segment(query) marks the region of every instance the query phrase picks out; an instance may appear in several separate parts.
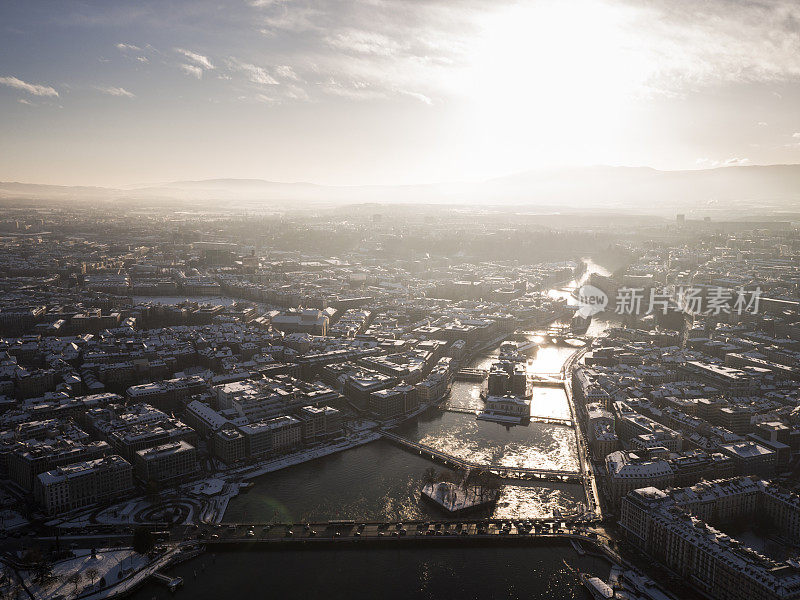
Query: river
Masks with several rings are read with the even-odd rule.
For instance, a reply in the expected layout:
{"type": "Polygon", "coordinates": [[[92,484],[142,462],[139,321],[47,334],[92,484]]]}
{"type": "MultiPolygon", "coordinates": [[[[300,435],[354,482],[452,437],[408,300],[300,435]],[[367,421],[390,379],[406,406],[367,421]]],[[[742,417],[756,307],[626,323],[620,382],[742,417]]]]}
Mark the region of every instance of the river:
{"type": "MultiPolygon", "coordinates": [[[[476,547],[343,550],[325,550],[218,553],[215,557],[204,556],[174,568],[169,572],[184,578],[184,585],[174,597],[196,600],[216,600],[230,596],[242,598],[353,600],[371,600],[378,598],[392,600],[440,599],[479,600],[502,598],[525,600],[537,599],[582,600],[589,598],[572,569],[577,569],[608,578],[609,566],[605,559],[589,556],[579,557],[570,546],[554,546],[545,547],[487,548],[476,547]]],[[[133,595],[135,600],[166,600],[173,597],[163,586],[149,581],[133,595]]]]}
{"type": "MultiPolygon", "coordinates": [[[[379,597],[410,599],[435,598],[586,598],[578,580],[562,561],[606,577],[609,569],[602,559],[578,556],[570,547],[555,546],[544,548],[477,548],[325,551],[218,554],[214,561],[205,556],[174,569],[187,583],[181,594],[198,600],[215,599],[223,595],[360,599],[379,597]]],[[[441,518],[441,513],[418,498],[424,471],[434,463],[383,440],[262,476],[249,492],[232,499],[225,516],[225,521],[323,521],[333,519],[374,520],[401,520],[441,518]]],[[[401,434],[454,455],[478,462],[560,469],[578,469],[575,433],[570,427],[532,422],[527,426],[508,426],[475,419],[474,415],[433,410],[397,430],[401,434]]],[[[504,485],[492,516],[498,518],[550,516],[556,508],[565,513],[574,512],[586,501],[583,487],[577,484],[523,482],[504,485]]],[[[566,395],[561,388],[534,388],[531,415],[566,418],[570,416],[566,395]]],[[[545,344],[531,354],[529,372],[557,373],[575,348],[545,344]]],[[[447,406],[474,409],[481,407],[479,384],[455,382],[447,406]]],[[[163,589],[149,583],[135,594],[136,599],[167,596],[163,589]]],[[[475,358],[471,366],[486,367],[497,357],[497,349],[475,358]]],[[[603,321],[593,321],[589,334],[596,335],[606,326],[603,321]]],[[[600,266],[589,263],[590,271],[606,272],[600,266]]]]}
{"type": "MultiPolygon", "coordinates": [[[[225,521],[323,521],[333,519],[375,520],[402,520],[431,518],[442,515],[418,497],[424,471],[435,463],[385,441],[377,442],[259,477],[250,491],[232,499],[225,515],[225,521]]],[[[474,415],[431,410],[416,420],[401,427],[397,433],[455,456],[476,462],[553,469],[579,469],[574,429],[566,426],[532,422],[526,426],[510,426],[476,419],[474,415]]],[[[522,517],[531,518],[551,516],[555,508],[566,514],[574,512],[586,501],[584,489],[580,484],[522,482],[504,485],[492,515],[496,518],[522,517]]],[[[559,388],[535,386],[531,404],[531,415],[570,418],[566,393],[559,388]]],[[[558,371],[575,348],[564,345],[544,345],[532,351],[528,372],[553,373],[558,371]]],[[[446,406],[475,409],[482,407],[479,383],[455,382],[446,406]]],[[[470,366],[485,368],[497,358],[498,348],[472,359],[470,366]]],[[[606,325],[596,320],[588,333],[596,335],[606,325]]],[[[605,272],[599,265],[590,262],[588,272],[605,272]]],[[[572,281],[568,287],[578,286],[582,281],[572,281]]]]}

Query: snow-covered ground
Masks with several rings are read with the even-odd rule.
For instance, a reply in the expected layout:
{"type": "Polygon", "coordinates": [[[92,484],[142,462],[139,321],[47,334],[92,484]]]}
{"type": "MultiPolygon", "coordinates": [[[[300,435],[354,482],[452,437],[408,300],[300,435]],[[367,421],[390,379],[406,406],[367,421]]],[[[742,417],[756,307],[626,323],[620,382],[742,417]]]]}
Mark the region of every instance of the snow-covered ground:
{"type": "Polygon", "coordinates": [[[135,552],[131,549],[117,549],[113,550],[100,550],[93,556],[91,551],[76,551],[79,555],[73,558],[54,563],[51,580],[45,583],[38,583],[32,573],[23,572],[25,583],[36,598],[76,597],[98,592],[117,585],[123,580],[130,577],[147,566],[150,562],[148,558],[135,552]],[[67,579],[74,573],[82,575],[77,582],[72,582],[67,579]]]}
{"type": "Polygon", "coordinates": [[[10,530],[27,525],[29,521],[23,517],[20,513],[9,509],[0,510],[0,529],[7,531],[10,530]]]}
{"type": "Polygon", "coordinates": [[[258,464],[254,466],[239,469],[227,472],[231,474],[236,474],[245,479],[251,479],[259,476],[268,473],[349,449],[375,441],[381,437],[380,433],[367,431],[348,437],[336,442],[302,450],[298,452],[281,456],[258,464]]]}

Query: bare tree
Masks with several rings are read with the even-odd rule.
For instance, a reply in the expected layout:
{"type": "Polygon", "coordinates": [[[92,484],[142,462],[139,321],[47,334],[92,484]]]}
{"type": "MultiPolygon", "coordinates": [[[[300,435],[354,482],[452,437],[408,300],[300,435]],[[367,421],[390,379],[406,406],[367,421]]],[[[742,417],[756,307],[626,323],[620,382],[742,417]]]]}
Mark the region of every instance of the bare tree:
{"type": "Polygon", "coordinates": [[[423,480],[424,484],[428,485],[432,485],[437,482],[437,473],[435,467],[429,467],[424,471],[423,476],[423,480]]]}
{"type": "Polygon", "coordinates": [[[452,479],[452,473],[449,471],[443,470],[438,473],[437,477],[437,481],[442,482],[450,482],[452,479]]]}
{"type": "Polygon", "coordinates": [[[94,586],[95,579],[99,576],[99,570],[95,567],[91,567],[85,570],[85,576],[89,578],[92,586],[94,586]]]}
{"type": "Polygon", "coordinates": [[[74,585],[74,591],[77,592],[80,583],[82,579],[81,573],[76,571],[67,576],[66,582],[74,585]]]}

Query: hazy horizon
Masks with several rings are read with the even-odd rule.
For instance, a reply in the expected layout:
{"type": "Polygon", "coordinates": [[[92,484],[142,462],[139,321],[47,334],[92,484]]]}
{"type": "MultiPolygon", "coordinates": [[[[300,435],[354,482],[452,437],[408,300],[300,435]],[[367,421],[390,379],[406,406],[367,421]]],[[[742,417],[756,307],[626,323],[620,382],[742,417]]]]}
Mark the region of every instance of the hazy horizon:
{"type": "Polygon", "coordinates": [[[800,163],[800,6],[789,0],[764,2],[583,0],[566,4],[549,0],[482,3],[473,0],[405,2],[373,1],[255,0],[222,4],[200,1],[109,3],[5,2],[0,10],[0,154],[0,181],[113,187],[220,178],[310,182],[322,185],[405,185],[480,181],[540,168],[597,165],[649,166],[668,171],[731,165],[800,163]]]}
{"type": "Polygon", "coordinates": [[[239,177],[215,176],[210,174],[206,177],[191,179],[167,179],[155,181],[137,181],[125,182],[115,185],[102,185],[82,183],[47,183],[40,180],[23,181],[19,180],[0,180],[0,183],[56,187],[93,188],[132,190],[176,184],[196,184],[216,182],[257,183],[264,183],[286,185],[303,185],[338,188],[379,187],[422,187],[442,185],[457,185],[475,183],[483,183],[532,174],[556,174],[568,171],[595,170],[639,170],[668,173],[715,171],[738,167],[751,168],[790,167],[800,167],[800,163],[768,163],[760,164],[747,162],[747,164],[727,164],[711,166],[694,165],[690,168],[663,169],[648,165],[606,164],[566,165],[541,166],[485,177],[437,181],[386,182],[381,184],[355,183],[334,183],[330,184],[311,180],[285,180],[243,176],[239,177]]]}

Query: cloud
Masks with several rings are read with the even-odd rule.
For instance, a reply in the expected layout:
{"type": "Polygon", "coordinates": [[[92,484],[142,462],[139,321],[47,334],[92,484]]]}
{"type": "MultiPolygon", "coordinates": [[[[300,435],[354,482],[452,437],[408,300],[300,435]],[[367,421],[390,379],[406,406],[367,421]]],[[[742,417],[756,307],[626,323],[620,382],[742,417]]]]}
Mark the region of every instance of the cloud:
{"type": "Polygon", "coordinates": [[[400,90],[401,94],[408,96],[428,105],[433,105],[432,99],[425,95],[417,92],[405,90],[400,90]]]}
{"type": "Polygon", "coordinates": [[[733,157],[727,159],[724,163],[725,166],[743,166],[751,164],[753,162],[748,158],[743,158],[733,157]]]}
{"type": "Polygon", "coordinates": [[[244,74],[249,81],[261,85],[277,85],[280,83],[262,67],[250,63],[242,62],[237,59],[231,59],[227,62],[229,67],[244,74]]]}
{"type": "MultiPolygon", "coordinates": [[[[270,76],[282,81],[293,80],[284,67],[292,68],[309,96],[332,95],[360,100],[406,96],[425,102],[438,100],[451,92],[451,73],[464,65],[474,37],[480,30],[482,17],[506,6],[508,1],[493,5],[474,0],[415,0],[413,11],[409,11],[405,3],[382,0],[367,1],[337,0],[321,3],[311,0],[293,0],[290,5],[284,2],[251,2],[256,28],[269,38],[267,46],[280,48],[280,67],[268,67],[270,76]]],[[[248,62],[260,64],[265,60],[275,60],[275,55],[264,53],[258,61],[248,55],[248,62]]]]}
{"type": "Polygon", "coordinates": [[[299,77],[292,67],[287,65],[280,65],[275,67],[275,71],[276,75],[280,77],[285,79],[289,79],[295,81],[299,81],[299,77]]]}
{"type": "Polygon", "coordinates": [[[250,0],[249,4],[254,7],[267,7],[286,3],[290,0],[250,0]]]}
{"type": "Polygon", "coordinates": [[[28,83],[10,75],[9,77],[0,77],[0,85],[4,85],[16,89],[38,96],[47,96],[58,97],[59,94],[53,87],[28,83]]]}
{"type": "Polygon", "coordinates": [[[792,134],[793,139],[794,138],[800,138],[800,132],[796,132],[792,134]]]}
{"type": "MultiPolygon", "coordinates": [[[[454,93],[463,95],[470,65],[487,60],[477,54],[482,35],[488,30],[495,44],[510,49],[517,40],[504,38],[502,26],[517,31],[503,14],[530,18],[533,30],[541,33],[542,50],[571,61],[597,63],[620,81],[609,82],[610,87],[623,87],[630,97],[681,97],[707,86],[729,83],[775,83],[800,78],[800,4],[795,0],[765,0],[754,2],[723,0],[590,0],[576,2],[576,10],[561,9],[556,1],[487,3],[476,0],[415,0],[412,12],[405,2],[332,0],[322,3],[315,0],[250,0],[255,27],[270,38],[270,47],[276,46],[289,55],[280,60],[302,74],[303,63],[316,65],[321,83],[332,77],[337,81],[365,81],[389,95],[401,95],[405,89],[419,90],[434,101],[454,93]],[[500,21],[501,30],[490,31],[500,21]],[[554,35],[563,29],[564,36],[554,35]]],[[[259,63],[256,56],[248,56],[249,62],[259,63]]]]}
{"type": "Polygon", "coordinates": [[[184,64],[180,64],[179,67],[186,73],[201,80],[204,71],[201,67],[194,65],[184,64]]]}
{"type": "Polygon", "coordinates": [[[97,90],[105,94],[113,96],[122,97],[133,98],[136,96],[129,91],[121,87],[99,86],[95,86],[97,90]]]}
{"type": "Polygon", "coordinates": [[[334,48],[357,54],[385,56],[389,56],[397,54],[401,47],[401,43],[389,36],[371,31],[353,30],[346,31],[337,33],[326,38],[327,44],[334,48]]]}
{"type": "Polygon", "coordinates": [[[763,121],[761,121],[757,123],[757,125],[763,127],[768,125],[768,123],[763,121]]]}
{"type": "Polygon", "coordinates": [[[751,160],[747,158],[732,157],[724,160],[717,160],[706,158],[698,158],[695,162],[699,167],[706,168],[728,167],[733,166],[746,166],[752,164],[751,160]]]}
{"type": "Polygon", "coordinates": [[[256,94],[255,100],[262,103],[273,105],[279,104],[279,100],[273,97],[266,94],[256,94]]]}
{"type": "Polygon", "coordinates": [[[180,48],[176,48],[175,51],[182,54],[192,62],[204,69],[210,70],[215,68],[211,62],[208,57],[205,56],[192,51],[180,48]]]}
{"type": "Polygon", "coordinates": [[[32,102],[28,100],[23,98],[19,98],[18,101],[19,103],[30,106],[34,106],[36,105],[32,102]]]}
{"type": "Polygon", "coordinates": [[[332,78],[327,81],[323,82],[320,87],[324,93],[335,96],[356,100],[370,100],[386,98],[388,94],[385,90],[372,86],[369,82],[363,81],[340,81],[332,78]]]}
{"type": "Polygon", "coordinates": [[[135,45],[124,43],[117,43],[115,47],[122,51],[141,51],[141,48],[135,45]]]}
{"type": "MultiPolygon", "coordinates": [[[[633,48],[659,66],[652,78],[663,85],[681,88],[730,82],[759,83],[786,81],[800,76],[800,5],[794,0],[776,0],[753,2],[718,0],[645,0],[618,0],[621,6],[634,10],[638,17],[630,24],[640,31],[632,36],[633,48]]],[[[778,92],[772,92],[777,98],[782,97],[778,92]]]]}

